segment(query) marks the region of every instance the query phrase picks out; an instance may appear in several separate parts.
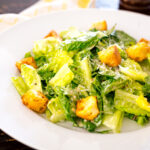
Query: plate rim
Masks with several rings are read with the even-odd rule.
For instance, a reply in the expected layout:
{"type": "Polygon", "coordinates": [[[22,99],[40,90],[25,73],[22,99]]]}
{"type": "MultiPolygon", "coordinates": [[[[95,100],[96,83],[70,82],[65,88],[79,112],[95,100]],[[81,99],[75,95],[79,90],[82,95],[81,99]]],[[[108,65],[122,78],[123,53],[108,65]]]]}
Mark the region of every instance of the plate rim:
{"type": "MultiPolygon", "coordinates": [[[[0,38],[5,34],[9,33],[10,30],[14,30],[19,26],[20,26],[26,22],[31,22],[35,20],[39,20],[37,19],[44,17],[42,16],[47,16],[47,17],[52,15],[55,14],[66,13],[72,11],[70,12],[77,11],[94,11],[92,10],[96,11],[94,10],[99,11],[108,11],[115,12],[113,11],[117,12],[116,11],[135,15],[135,16],[139,15],[147,18],[150,18],[150,16],[145,15],[138,13],[127,11],[122,10],[104,9],[99,9],[92,8],[84,10],[82,9],[66,10],[55,12],[49,14],[45,14],[40,16],[37,16],[28,20],[22,22],[15,25],[9,29],[0,33],[0,38]]],[[[21,139],[13,135],[8,131],[8,133],[3,127],[2,129],[0,124],[0,129],[4,132],[18,141],[23,144],[32,148],[40,149],[38,148],[40,147],[36,147],[36,145],[31,144],[21,140],[21,139]]],[[[136,135],[141,134],[143,129],[141,129],[136,131],[124,133],[119,134],[115,134],[116,135],[120,136],[120,137],[127,134],[135,134],[132,132],[136,132],[135,136],[136,135]]],[[[66,131],[71,133],[75,132],[79,135],[81,135],[81,134],[83,135],[81,132],[79,132],[72,130],[64,128],[62,128],[69,131],[66,131]]],[[[90,135],[91,135],[91,133],[84,133],[84,135],[90,135]]],[[[113,134],[110,134],[105,136],[110,136],[108,137],[115,135],[113,134]]],[[[92,133],[92,135],[97,135],[98,134],[92,133]]],[[[150,127],[146,127],[149,128],[150,128],[150,127]]],[[[58,128],[60,128],[59,126],[58,128]]]]}

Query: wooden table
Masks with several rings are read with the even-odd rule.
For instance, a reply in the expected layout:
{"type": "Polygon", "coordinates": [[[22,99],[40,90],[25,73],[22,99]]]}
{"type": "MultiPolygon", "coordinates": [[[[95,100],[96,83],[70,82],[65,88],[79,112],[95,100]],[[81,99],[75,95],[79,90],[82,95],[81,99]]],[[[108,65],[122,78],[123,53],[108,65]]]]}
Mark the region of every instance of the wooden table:
{"type": "MultiPolygon", "coordinates": [[[[36,2],[38,1],[36,0],[0,0],[0,14],[7,13],[18,13],[26,8],[27,8],[36,2]]],[[[24,145],[19,142],[18,142],[14,139],[10,137],[0,130],[0,150],[32,150],[32,149],[24,145]]],[[[121,6],[120,8],[122,8],[121,6]]]]}

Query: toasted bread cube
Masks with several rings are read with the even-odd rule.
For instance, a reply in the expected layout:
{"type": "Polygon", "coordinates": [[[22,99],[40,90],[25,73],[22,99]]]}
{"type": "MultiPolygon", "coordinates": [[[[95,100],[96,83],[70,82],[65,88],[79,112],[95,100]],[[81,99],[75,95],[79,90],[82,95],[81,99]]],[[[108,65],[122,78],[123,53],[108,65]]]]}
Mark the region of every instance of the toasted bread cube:
{"type": "Polygon", "coordinates": [[[134,60],[139,62],[142,61],[147,58],[148,54],[150,51],[150,46],[145,42],[141,42],[137,43],[137,44],[130,47],[126,50],[127,53],[130,58],[134,60]]]}
{"type": "Polygon", "coordinates": [[[77,101],[76,115],[81,118],[84,119],[88,120],[92,120],[97,117],[98,114],[100,113],[97,105],[97,100],[95,96],[89,96],[87,97],[77,101]]]}
{"type": "Polygon", "coordinates": [[[149,41],[146,39],[142,38],[138,41],[140,42],[144,42],[150,45],[150,41],[149,41]]]}
{"type": "Polygon", "coordinates": [[[107,30],[107,22],[105,20],[98,22],[94,23],[91,27],[91,29],[95,29],[101,31],[107,30]]]}
{"type": "Polygon", "coordinates": [[[100,59],[102,63],[106,64],[111,67],[115,67],[119,65],[121,62],[121,57],[118,49],[116,45],[114,45],[109,47],[105,50],[101,50],[103,51],[98,52],[99,59],[100,59]]]}
{"type": "Polygon", "coordinates": [[[22,101],[24,105],[25,105],[32,110],[34,110],[36,112],[40,113],[44,113],[46,109],[48,101],[47,97],[41,92],[33,89],[31,89],[27,91],[22,97],[22,101]]]}
{"type": "Polygon", "coordinates": [[[16,62],[16,66],[21,73],[21,65],[24,64],[30,65],[34,67],[34,68],[38,68],[37,67],[36,63],[33,57],[26,57],[28,58],[24,58],[19,61],[16,62]]]}
{"type": "Polygon", "coordinates": [[[43,38],[53,37],[61,39],[59,35],[58,35],[56,31],[52,30],[43,38]]]}

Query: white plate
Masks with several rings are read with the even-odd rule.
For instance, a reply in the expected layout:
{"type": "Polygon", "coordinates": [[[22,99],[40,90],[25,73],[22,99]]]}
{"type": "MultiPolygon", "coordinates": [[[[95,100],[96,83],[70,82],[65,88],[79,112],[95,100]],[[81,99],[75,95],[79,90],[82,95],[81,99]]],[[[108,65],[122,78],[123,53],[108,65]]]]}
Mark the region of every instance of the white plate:
{"type": "Polygon", "coordinates": [[[16,60],[18,60],[23,57],[24,53],[31,49],[34,41],[43,38],[52,28],[58,32],[70,26],[76,26],[83,30],[88,29],[91,24],[99,20],[106,19],[110,28],[117,22],[117,28],[125,31],[130,34],[138,40],[143,37],[150,39],[150,32],[149,34],[150,26],[150,17],[138,14],[128,12],[120,11],[110,11],[94,9],[90,10],[76,10],[70,11],[60,12],[39,17],[33,19],[22,23],[17,25],[9,30],[5,32],[0,35],[0,70],[1,68],[0,78],[0,127],[2,130],[23,143],[28,145],[37,149],[68,150],[79,150],[83,149],[90,150],[92,149],[97,150],[107,150],[111,149],[118,150],[131,150],[146,150],[150,149],[150,126],[142,129],[136,130],[134,129],[140,128],[132,122],[130,125],[126,122],[127,123],[123,128],[124,132],[120,134],[110,134],[106,135],[90,133],[86,132],[81,132],[64,128],[50,122],[33,112],[24,106],[21,101],[20,97],[11,83],[10,78],[18,74],[15,64],[16,60]],[[133,129],[134,131],[128,132],[133,129]]]}

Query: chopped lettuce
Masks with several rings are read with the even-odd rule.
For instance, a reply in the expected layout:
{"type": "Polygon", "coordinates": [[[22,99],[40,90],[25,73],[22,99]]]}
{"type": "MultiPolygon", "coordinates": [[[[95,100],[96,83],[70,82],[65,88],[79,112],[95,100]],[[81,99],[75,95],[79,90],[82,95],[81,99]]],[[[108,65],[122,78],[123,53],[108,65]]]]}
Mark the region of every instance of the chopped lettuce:
{"type": "Polygon", "coordinates": [[[45,64],[39,68],[38,71],[37,71],[41,78],[41,80],[45,80],[46,83],[48,83],[51,78],[54,77],[55,74],[52,70],[51,72],[51,68],[50,64],[45,64]]]}
{"type": "MultiPolygon", "coordinates": [[[[147,73],[149,76],[150,74],[150,61],[147,59],[143,60],[141,63],[140,61],[140,65],[143,71],[147,73]]],[[[150,58],[150,57],[149,56],[149,58],[150,58]]]]}
{"type": "Polygon", "coordinates": [[[85,88],[90,89],[91,85],[91,80],[92,76],[91,73],[91,69],[90,62],[87,50],[83,50],[83,51],[78,53],[78,54],[74,56],[74,63],[70,66],[72,67],[70,67],[73,73],[74,73],[74,77],[73,82],[78,85],[78,84],[82,84],[80,85],[87,87],[85,88]]]}
{"type": "Polygon", "coordinates": [[[55,50],[55,53],[54,51],[50,57],[49,56],[49,61],[50,69],[56,73],[64,64],[68,63],[69,65],[73,63],[73,60],[72,59],[66,51],[59,50],[55,50]]]}
{"type": "MultiPolygon", "coordinates": [[[[97,31],[97,29],[93,29],[86,31],[81,31],[72,26],[66,30],[62,31],[59,35],[61,38],[50,37],[36,41],[33,46],[33,50],[25,54],[25,58],[32,56],[36,63],[37,69],[33,68],[30,64],[30,62],[19,61],[16,63],[21,65],[21,73],[22,77],[13,77],[11,80],[18,92],[22,96],[30,89],[34,89],[41,92],[49,99],[45,113],[48,120],[55,123],[62,121],[71,121],[75,127],[83,128],[90,132],[101,133],[116,132],[120,132],[123,118],[127,117],[132,120],[134,120],[140,125],[145,125],[148,121],[149,123],[150,113],[150,54],[148,54],[148,58],[141,62],[137,62],[129,58],[125,50],[130,46],[136,44],[136,40],[132,37],[123,31],[115,30],[115,26],[109,30],[103,31],[97,31]],[[90,120],[84,114],[81,119],[77,114],[77,110],[82,108],[82,104],[80,104],[80,100],[89,96],[93,96],[96,97],[96,104],[100,113],[90,120]],[[99,60],[98,53],[103,50],[114,45],[117,47],[121,57],[121,63],[116,67],[111,67],[99,60]],[[102,131],[101,126],[105,126],[110,129],[102,131]]],[[[87,115],[89,110],[86,111],[87,115]]]]}
{"type": "Polygon", "coordinates": [[[65,93],[63,88],[57,87],[55,89],[56,94],[57,94],[60,101],[61,105],[63,108],[66,120],[74,122],[74,118],[76,117],[74,111],[73,110],[75,109],[71,102],[69,98],[65,93]]]}
{"type": "Polygon", "coordinates": [[[107,94],[111,92],[116,90],[117,89],[123,88],[126,84],[126,83],[128,80],[129,79],[124,79],[120,78],[116,80],[111,81],[113,80],[107,80],[103,82],[102,81],[102,86],[104,90],[103,89],[104,94],[107,94]]]}
{"type": "Polygon", "coordinates": [[[145,79],[145,83],[143,87],[143,91],[144,95],[150,99],[150,76],[147,76],[145,79]]]}
{"type": "Polygon", "coordinates": [[[56,74],[49,82],[49,84],[53,87],[54,87],[58,86],[63,87],[70,83],[74,77],[74,75],[68,66],[68,64],[65,64],[56,74]]]}
{"type": "Polygon", "coordinates": [[[57,39],[53,37],[51,37],[37,41],[35,41],[33,49],[33,53],[35,57],[39,57],[45,55],[50,55],[48,54],[55,50],[59,48],[58,47],[60,43],[61,42],[57,39]]]}
{"type": "Polygon", "coordinates": [[[91,85],[91,71],[88,58],[86,56],[84,59],[80,61],[80,65],[82,73],[82,74],[84,81],[83,81],[85,86],[89,89],[90,89],[91,85]]]}
{"type": "Polygon", "coordinates": [[[66,51],[77,51],[75,50],[80,51],[86,49],[92,49],[97,43],[99,39],[99,35],[98,32],[87,32],[87,33],[79,37],[66,40],[61,43],[61,48],[66,51]]]}
{"type": "Polygon", "coordinates": [[[116,30],[114,34],[121,42],[124,46],[126,48],[135,44],[136,44],[136,40],[132,37],[123,31],[117,30],[116,30]]]}
{"type": "Polygon", "coordinates": [[[140,95],[138,96],[143,95],[142,87],[143,87],[141,83],[140,85],[140,83],[133,80],[128,80],[128,82],[127,82],[125,87],[123,87],[123,91],[124,90],[129,93],[136,95],[140,95]]]}
{"type": "Polygon", "coordinates": [[[150,118],[150,112],[148,112],[144,110],[139,107],[136,101],[139,97],[139,96],[131,94],[129,94],[129,93],[122,90],[117,90],[115,91],[114,104],[116,109],[129,113],[137,115],[145,116],[149,116],[150,118]]]}
{"type": "Polygon", "coordinates": [[[16,89],[20,95],[21,96],[27,92],[29,88],[28,87],[24,81],[22,77],[12,77],[11,80],[16,89]]]}
{"type": "Polygon", "coordinates": [[[47,56],[41,55],[43,56],[36,57],[34,58],[37,66],[38,68],[42,66],[47,63],[49,63],[47,56]]]}
{"type": "Polygon", "coordinates": [[[30,51],[26,53],[25,52],[24,58],[31,57],[32,57],[31,51],[30,51]]]}
{"type": "Polygon", "coordinates": [[[115,44],[117,44],[121,41],[115,36],[110,34],[111,35],[104,36],[100,39],[97,46],[99,49],[100,50],[106,49],[108,47],[115,44]]]}
{"type": "Polygon", "coordinates": [[[36,69],[29,65],[23,64],[21,66],[21,74],[25,81],[25,82],[30,89],[35,89],[39,91],[42,91],[41,80],[39,75],[38,74],[36,69]]]}
{"type": "Polygon", "coordinates": [[[63,31],[60,33],[60,37],[64,40],[73,38],[78,37],[82,35],[82,31],[81,33],[76,27],[69,27],[68,29],[63,31]]]}
{"type": "Polygon", "coordinates": [[[61,105],[59,98],[57,97],[58,98],[53,98],[48,102],[47,107],[48,109],[46,115],[47,113],[47,118],[51,121],[55,123],[61,121],[61,120],[65,120],[65,117],[63,107],[61,105]]]}
{"type": "Polygon", "coordinates": [[[103,125],[104,125],[109,128],[112,129],[113,132],[118,132],[116,133],[120,132],[120,129],[122,125],[122,121],[124,116],[124,113],[121,111],[117,110],[111,115],[105,115],[103,121],[103,125]]]}
{"type": "Polygon", "coordinates": [[[132,120],[138,122],[136,123],[142,126],[147,124],[149,120],[150,119],[146,116],[137,116],[133,114],[125,113],[125,115],[124,116],[132,120]]]}
{"type": "Polygon", "coordinates": [[[148,74],[142,70],[141,66],[136,62],[134,60],[128,59],[124,61],[120,66],[120,71],[127,76],[128,76],[133,79],[135,80],[142,81],[144,82],[145,80],[145,76],[146,78],[148,74]]]}

